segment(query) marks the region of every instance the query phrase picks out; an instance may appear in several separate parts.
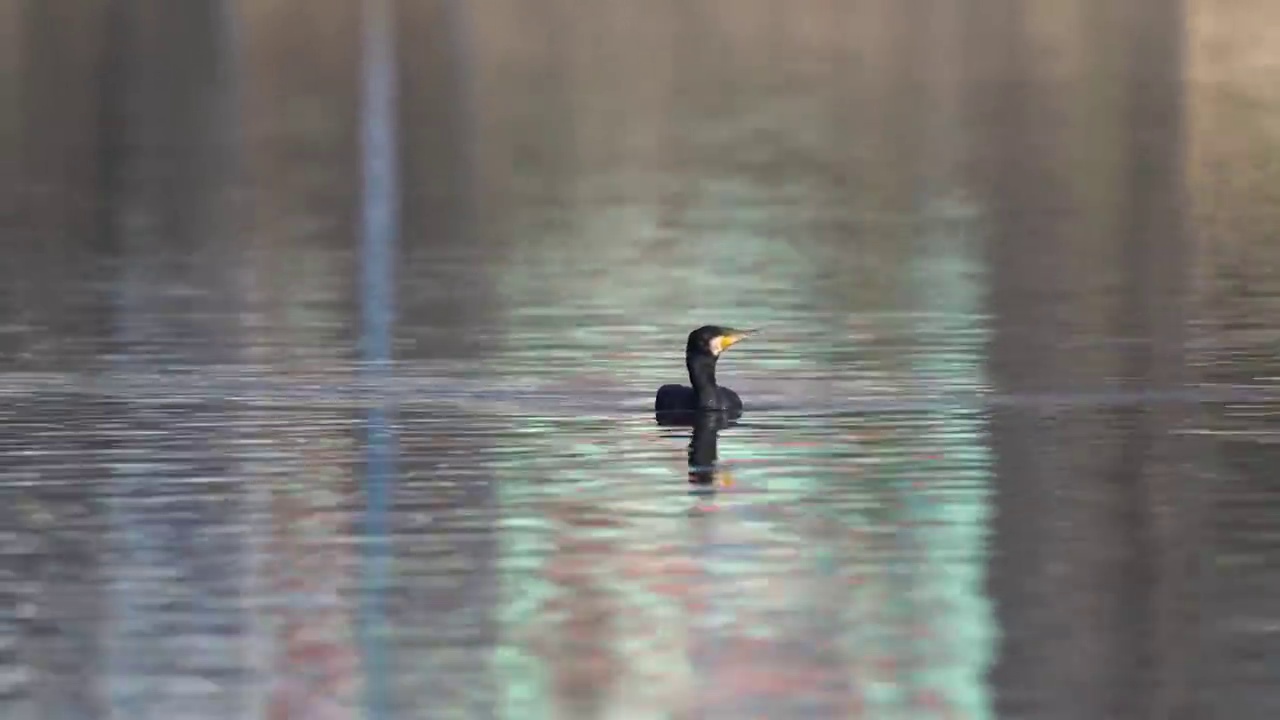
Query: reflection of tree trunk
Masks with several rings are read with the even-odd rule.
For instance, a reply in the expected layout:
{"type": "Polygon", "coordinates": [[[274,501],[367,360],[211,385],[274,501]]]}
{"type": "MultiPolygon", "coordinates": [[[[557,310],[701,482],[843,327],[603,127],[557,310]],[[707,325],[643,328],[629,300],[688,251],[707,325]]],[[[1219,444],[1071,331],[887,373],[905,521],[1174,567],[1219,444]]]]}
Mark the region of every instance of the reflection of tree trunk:
{"type": "MultiPolygon", "coordinates": [[[[415,269],[402,272],[407,288],[429,292],[407,292],[397,298],[397,315],[404,318],[431,318],[430,325],[443,334],[457,335],[463,327],[487,326],[496,303],[484,269],[461,273],[441,266],[440,260],[476,250],[476,243],[484,242],[484,224],[495,220],[479,212],[479,203],[488,199],[482,162],[480,136],[485,130],[484,103],[502,102],[503,93],[481,99],[478,84],[483,71],[477,26],[484,14],[502,6],[458,0],[396,3],[398,60],[402,196],[400,253],[415,269]]],[[[423,641],[396,642],[396,665],[418,669],[423,680],[396,702],[409,714],[432,715],[436,707],[462,708],[480,718],[494,715],[501,696],[494,684],[490,649],[498,642],[500,629],[496,604],[501,593],[496,568],[499,532],[487,525],[451,539],[452,556],[470,570],[457,583],[407,582],[413,603],[389,621],[421,629],[423,641]],[[456,645],[445,660],[435,639],[445,637],[456,645]]],[[[447,516],[460,512],[496,513],[498,483],[478,480],[447,494],[407,484],[397,488],[397,498],[447,516]]],[[[439,548],[410,541],[394,548],[397,567],[410,569],[401,578],[431,578],[440,559],[439,548]]],[[[413,438],[403,437],[403,476],[412,475],[419,461],[432,459],[433,453],[413,438]]],[[[397,350],[399,361],[441,360],[440,343],[424,342],[397,350]]],[[[481,457],[490,451],[483,436],[471,435],[439,438],[443,443],[466,446],[468,452],[481,457]]],[[[395,536],[411,537],[416,529],[410,517],[394,514],[395,536]]],[[[472,352],[458,347],[444,352],[472,352]]]]}
{"type": "MultiPolygon", "coordinates": [[[[1188,382],[1184,337],[1188,311],[1190,240],[1186,226],[1183,163],[1183,3],[1148,0],[1129,5],[1130,75],[1128,81],[1130,144],[1129,190],[1130,210],[1126,264],[1127,316],[1136,336],[1148,339],[1132,346],[1128,376],[1143,390],[1165,393],[1177,390],[1188,382]]],[[[1132,500],[1139,561],[1146,569],[1147,597],[1132,610],[1148,621],[1151,635],[1145,639],[1146,681],[1153,694],[1143,712],[1152,719],[1190,717],[1194,714],[1192,681],[1198,676],[1192,660],[1198,652],[1194,609],[1199,503],[1187,465],[1186,440],[1172,435],[1185,420],[1180,405],[1149,405],[1133,419],[1133,433],[1117,468],[1117,480],[1135,484],[1132,500]]]]}
{"type": "MultiPolygon", "coordinates": [[[[438,266],[439,260],[472,250],[487,237],[484,223],[503,221],[482,210],[484,174],[481,139],[485,120],[477,83],[482,70],[477,34],[472,28],[483,8],[464,0],[432,0],[428,2],[397,2],[398,40],[399,108],[402,190],[401,220],[404,240],[399,251],[406,262],[415,263],[415,287],[430,286],[429,295],[407,293],[399,299],[402,316],[433,318],[433,324],[454,323],[460,326],[480,323],[493,303],[490,294],[477,289],[475,274],[444,271],[438,266]]],[[[401,359],[415,359],[416,348],[403,348],[401,359]]],[[[439,359],[440,343],[430,343],[431,359],[439,359]]],[[[510,175],[508,165],[493,174],[510,175]]]]}
{"type": "MultiPolygon", "coordinates": [[[[95,261],[107,256],[121,261],[111,268],[112,302],[102,304],[113,316],[114,332],[93,333],[93,340],[109,337],[120,352],[114,369],[142,375],[169,361],[152,348],[184,350],[179,338],[192,337],[196,361],[210,358],[208,347],[226,347],[224,328],[201,323],[222,308],[218,298],[235,295],[210,274],[206,263],[192,260],[210,249],[221,250],[231,233],[226,205],[228,172],[236,159],[225,118],[234,103],[233,89],[218,72],[224,67],[226,26],[212,21],[219,3],[118,2],[107,3],[103,51],[97,75],[95,129],[93,207],[94,233],[77,243],[95,261]],[[177,301],[169,291],[178,285],[216,291],[177,301]],[[200,312],[203,301],[216,312],[200,312]]],[[[172,478],[143,464],[117,459],[110,468],[113,482],[103,502],[109,516],[111,559],[104,591],[110,602],[112,621],[102,628],[108,639],[104,688],[115,709],[129,712],[179,701],[174,682],[204,671],[239,672],[239,654],[211,649],[200,655],[198,670],[179,646],[184,642],[206,643],[220,631],[237,632],[241,618],[237,612],[202,603],[233,582],[214,569],[239,550],[239,542],[210,540],[189,544],[167,516],[156,516],[152,495],[172,478]],[[170,612],[174,605],[193,608],[176,624],[170,612]]],[[[184,511],[200,518],[188,526],[214,529],[216,537],[235,538],[236,532],[215,532],[240,523],[238,515],[224,513],[222,498],[190,500],[184,511]]],[[[149,408],[125,405],[112,421],[130,429],[146,429],[149,435],[171,428],[149,408]]],[[[150,457],[157,451],[151,440],[130,433],[111,442],[136,457],[150,457]]],[[[209,701],[210,712],[235,711],[240,699],[235,692],[209,701]]],[[[193,451],[207,454],[208,445],[193,451]]]]}
{"type": "Polygon", "coordinates": [[[0,164],[0,222],[6,222],[15,216],[18,209],[17,195],[21,187],[19,171],[21,166],[15,159],[21,157],[22,141],[22,106],[20,102],[23,96],[23,57],[26,51],[26,36],[23,25],[24,3],[16,0],[0,3],[0,158],[5,159],[0,164]]]}
{"type": "Polygon", "coordinates": [[[86,3],[74,12],[64,12],[51,3],[32,1],[13,3],[4,13],[19,23],[12,34],[23,38],[5,51],[14,63],[7,77],[14,102],[3,107],[14,152],[1,155],[9,162],[0,162],[0,191],[10,186],[14,193],[0,196],[0,220],[11,213],[21,231],[6,248],[5,262],[0,264],[0,302],[11,303],[12,312],[5,312],[6,321],[40,329],[23,338],[23,349],[40,355],[42,371],[71,357],[65,342],[101,330],[107,320],[96,303],[71,309],[72,293],[58,292],[91,272],[83,240],[93,236],[100,137],[95,126],[99,59],[104,47],[104,2],[86,3]]]}
{"type": "MultiPolygon", "coordinates": [[[[1019,39],[1022,3],[1015,0],[974,0],[975,9],[965,15],[988,20],[971,28],[968,43],[975,57],[972,81],[977,89],[974,126],[980,137],[973,144],[987,153],[977,168],[984,183],[993,226],[989,252],[994,329],[989,362],[990,375],[998,391],[1025,392],[1035,389],[1036,377],[1029,367],[1047,373],[1053,369],[1051,351],[1019,329],[1036,324],[1032,311],[1047,304],[1028,302],[1026,288],[1043,279],[1047,272],[1026,266],[1060,244],[1057,237],[1045,237],[1058,228],[1048,225],[1039,229],[1040,243],[1019,242],[1033,225],[1032,210],[1049,219],[1055,216],[1049,204],[1060,197],[1048,170],[1053,161],[1043,157],[1043,149],[1022,148],[1032,134],[1050,132],[1029,118],[1036,103],[1026,58],[1029,51],[1019,39]]],[[[1044,586],[1049,582],[1047,557],[1053,528],[1049,515],[1051,486],[1037,460],[1036,446],[1044,434],[1029,412],[1005,408],[992,413],[991,432],[995,457],[997,514],[994,523],[994,554],[989,580],[1003,634],[998,661],[992,673],[999,716],[1031,716],[1033,708],[1047,699],[1049,678],[1055,674],[1047,663],[1057,647],[1054,637],[1036,637],[1035,631],[1050,613],[1044,586]]]]}
{"type": "Polygon", "coordinates": [[[219,362],[229,328],[221,324],[219,309],[240,297],[227,273],[238,225],[232,202],[237,159],[234,114],[236,95],[228,69],[233,66],[227,49],[231,30],[218,16],[221,0],[176,5],[156,2],[130,3],[119,0],[110,4],[107,20],[108,38],[101,64],[98,113],[97,214],[96,252],[118,258],[122,280],[142,294],[149,325],[166,325],[157,332],[218,339],[192,347],[199,361],[219,362]],[[178,283],[205,291],[196,299],[176,300],[170,291],[178,283]],[[208,302],[208,313],[192,304],[208,302]],[[156,57],[171,58],[166,64],[152,61],[156,57]]]}
{"type": "MultiPolygon", "coordinates": [[[[312,372],[330,373],[355,344],[351,266],[339,250],[350,249],[359,195],[357,63],[361,23],[359,3],[290,0],[270,3],[241,2],[245,28],[243,125],[246,138],[247,183],[253,195],[252,252],[248,257],[247,301],[261,316],[260,334],[249,337],[254,359],[281,375],[312,372]],[[337,327],[345,337],[331,335],[328,329],[337,327]]],[[[289,428],[275,417],[259,438],[285,456],[298,475],[288,483],[271,482],[271,560],[262,568],[269,593],[282,599],[275,612],[262,615],[275,657],[269,666],[268,715],[275,717],[351,717],[357,714],[362,693],[361,660],[356,640],[357,606],[344,590],[354,584],[355,550],[342,541],[353,525],[352,513],[336,509],[355,489],[352,474],[334,460],[354,453],[352,436],[343,430],[325,428],[292,437],[289,428]],[[306,488],[302,492],[290,488],[295,478],[306,488]],[[305,606],[291,601],[299,597],[310,598],[305,606]]]]}
{"type": "MultiPolygon", "coordinates": [[[[1033,49],[1034,10],[1021,2],[976,2],[1011,24],[971,35],[983,94],[978,126],[990,155],[978,167],[986,181],[995,234],[991,242],[995,336],[991,352],[992,375],[1000,392],[1014,394],[1103,388],[1118,374],[1129,391],[1171,391],[1185,378],[1182,340],[1187,246],[1181,210],[1180,60],[1181,14],[1176,5],[1151,2],[1129,11],[1133,22],[1121,26],[1119,64],[1129,79],[1118,103],[1100,98],[1096,87],[1110,72],[1106,62],[1078,52],[1056,63],[1033,49]],[[1096,154],[1098,145],[1121,162],[1091,165],[1074,161],[1073,154],[1096,154]],[[1128,133],[1075,135],[1073,118],[1102,129],[1117,126],[1128,133]],[[1120,200],[1104,201],[1090,191],[1097,183],[1122,188],[1120,200]],[[1123,351],[1109,351],[1096,341],[1118,334],[1130,340],[1123,351]],[[1084,109],[1067,100],[1074,92],[1094,101],[1084,109]]],[[[1115,412],[1099,406],[1049,411],[1041,405],[999,409],[992,418],[999,507],[992,585],[1005,631],[1002,657],[993,674],[1003,714],[1025,714],[1032,707],[1063,717],[1167,717],[1183,704],[1187,676],[1173,664],[1192,650],[1177,643],[1189,635],[1179,603],[1187,591],[1183,466],[1174,460],[1168,434],[1179,420],[1168,404],[1141,404],[1115,412]]],[[[1082,29],[1064,42],[1087,43],[1082,29]]]]}

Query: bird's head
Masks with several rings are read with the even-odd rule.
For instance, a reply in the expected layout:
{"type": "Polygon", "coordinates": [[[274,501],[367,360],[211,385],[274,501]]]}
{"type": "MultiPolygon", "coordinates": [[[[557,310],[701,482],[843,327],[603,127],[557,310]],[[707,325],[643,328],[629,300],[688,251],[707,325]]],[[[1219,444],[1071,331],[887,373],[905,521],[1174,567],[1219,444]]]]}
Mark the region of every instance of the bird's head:
{"type": "Polygon", "coordinates": [[[747,330],[710,325],[699,328],[691,332],[688,337],[686,349],[686,357],[695,357],[699,356],[717,358],[728,348],[756,332],[756,330],[747,330]]]}

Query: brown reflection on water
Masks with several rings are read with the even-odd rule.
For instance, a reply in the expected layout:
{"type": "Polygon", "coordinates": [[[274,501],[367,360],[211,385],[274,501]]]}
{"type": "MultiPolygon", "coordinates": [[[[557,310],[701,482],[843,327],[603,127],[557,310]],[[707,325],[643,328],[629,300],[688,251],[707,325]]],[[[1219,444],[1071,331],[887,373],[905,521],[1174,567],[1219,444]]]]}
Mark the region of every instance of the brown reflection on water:
{"type": "MultiPolygon", "coordinates": [[[[1185,349],[1190,248],[1184,213],[1183,20],[1176,3],[1080,8],[1107,30],[1092,49],[1062,21],[1068,11],[1021,5],[1007,16],[1029,32],[1008,34],[987,48],[988,71],[1004,79],[987,92],[982,119],[990,151],[982,163],[995,222],[991,251],[995,337],[990,354],[996,388],[1014,394],[1091,390],[1169,396],[1190,381],[1185,349]],[[1075,345],[1082,336],[1120,343],[1086,342],[1075,345]]],[[[1198,634],[1201,495],[1188,441],[1175,435],[1201,421],[1191,407],[1165,400],[1095,408],[1010,408],[995,411],[991,424],[1001,511],[995,524],[997,548],[990,582],[1001,611],[1004,640],[993,676],[1004,713],[1069,717],[1081,713],[1103,717],[1185,717],[1197,714],[1198,634]]]]}

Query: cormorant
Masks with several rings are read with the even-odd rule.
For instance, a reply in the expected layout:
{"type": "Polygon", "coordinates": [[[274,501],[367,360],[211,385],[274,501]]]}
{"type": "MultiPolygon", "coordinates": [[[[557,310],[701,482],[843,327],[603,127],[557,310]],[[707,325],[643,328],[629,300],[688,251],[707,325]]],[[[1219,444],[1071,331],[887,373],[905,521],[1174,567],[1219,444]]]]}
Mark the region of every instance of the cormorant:
{"type": "Polygon", "coordinates": [[[737,393],[728,388],[717,385],[715,375],[716,363],[721,353],[755,331],[715,326],[703,326],[691,332],[688,336],[685,353],[686,364],[692,387],[672,384],[660,386],[655,399],[655,413],[683,413],[699,411],[724,411],[732,413],[740,413],[744,407],[737,393]]]}

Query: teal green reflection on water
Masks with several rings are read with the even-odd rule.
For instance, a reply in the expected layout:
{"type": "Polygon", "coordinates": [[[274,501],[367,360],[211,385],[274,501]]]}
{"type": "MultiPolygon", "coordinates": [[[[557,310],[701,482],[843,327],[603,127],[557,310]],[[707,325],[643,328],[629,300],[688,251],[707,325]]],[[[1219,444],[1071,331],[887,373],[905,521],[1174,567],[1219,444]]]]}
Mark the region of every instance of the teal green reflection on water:
{"type": "MultiPolygon", "coordinates": [[[[937,688],[944,704],[960,718],[992,718],[993,708],[985,677],[994,658],[995,628],[993,609],[985,591],[988,521],[991,515],[991,460],[984,423],[971,410],[938,411],[927,426],[927,445],[945,449],[937,459],[950,468],[946,503],[913,502],[913,527],[920,528],[920,543],[926,549],[920,575],[926,583],[930,634],[922,654],[951,660],[925,666],[916,680],[926,688],[937,688]]],[[[918,302],[928,314],[919,320],[914,333],[920,338],[951,337],[926,351],[912,354],[912,367],[921,378],[943,383],[945,393],[986,388],[982,351],[987,342],[986,319],[982,314],[983,268],[969,222],[947,223],[950,213],[929,214],[924,240],[927,251],[918,257],[914,270],[918,302]]]]}
{"type": "Polygon", "coordinates": [[[922,223],[922,239],[911,253],[881,260],[898,275],[894,313],[875,300],[866,313],[828,314],[805,275],[815,271],[784,243],[765,243],[756,219],[744,218],[732,253],[716,242],[679,263],[646,265],[619,243],[616,262],[571,275],[554,266],[566,248],[527,251],[505,277],[512,318],[490,365],[511,390],[549,393],[540,399],[493,406],[491,421],[514,428],[485,460],[501,488],[501,637],[493,657],[506,718],[665,716],[683,713],[816,712],[835,717],[859,708],[892,714],[943,706],[963,717],[991,716],[985,677],[993,650],[992,611],[983,592],[990,464],[983,418],[972,409],[935,402],[930,410],[858,410],[861,399],[921,395],[943,399],[985,388],[981,265],[966,222],[922,223]],[[766,330],[721,358],[720,380],[743,393],[750,411],[718,437],[719,487],[695,496],[686,482],[688,430],[657,428],[649,412],[654,387],[683,378],[683,333],[703,322],[761,324],[766,330]],[[679,278],[712,277],[725,266],[735,282],[712,283],[698,303],[681,306],[679,278]],[[793,311],[797,296],[811,305],[802,312],[793,311]]]}

